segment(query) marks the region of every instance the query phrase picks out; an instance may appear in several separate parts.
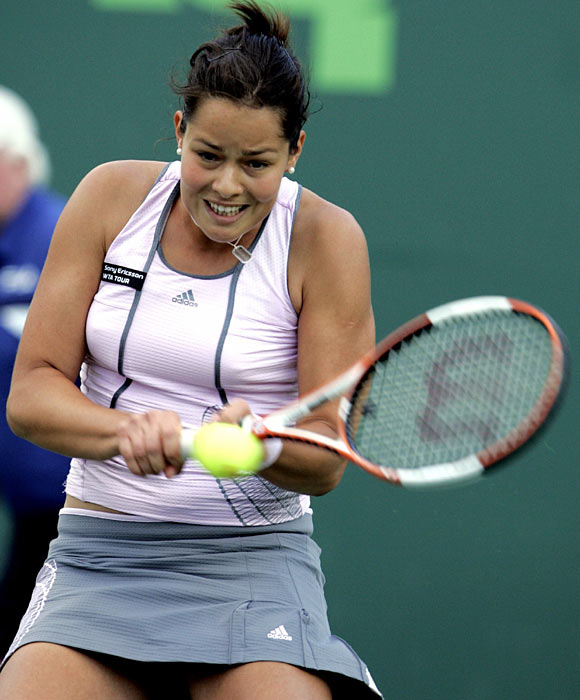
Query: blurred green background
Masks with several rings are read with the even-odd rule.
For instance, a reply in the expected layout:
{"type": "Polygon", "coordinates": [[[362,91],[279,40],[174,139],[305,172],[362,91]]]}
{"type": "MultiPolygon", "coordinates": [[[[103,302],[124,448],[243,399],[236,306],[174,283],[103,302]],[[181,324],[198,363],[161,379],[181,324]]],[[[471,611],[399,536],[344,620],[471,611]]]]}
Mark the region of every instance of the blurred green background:
{"type": "MultiPolygon", "coordinates": [[[[293,19],[294,44],[312,74],[315,112],[307,125],[307,145],[295,176],[306,186],[353,212],[367,233],[372,263],[374,304],[379,338],[422,310],[456,298],[481,294],[505,294],[529,300],[553,314],[568,336],[573,354],[579,341],[580,258],[579,227],[580,3],[576,0],[333,0],[286,0],[293,19]]],[[[579,488],[577,461],[579,393],[574,381],[559,415],[534,445],[482,484],[449,491],[410,493],[381,483],[351,465],[339,489],[315,502],[316,537],[322,548],[333,631],[347,639],[365,659],[386,697],[402,700],[575,699],[580,697],[579,488]]],[[[68,195],[85,172],[103,160],[131,158],[173,160],[172,115],[178,104],[168,87],[169,74],[185,66],[194,48],[231,20],[218,0],[5,0],[1,8],[0,83],[19,91],[35,109],[54,163],[53,187],[68,195]]],[[[5,536],[10,527],[0,512],[0,525],[5,536]]]]}

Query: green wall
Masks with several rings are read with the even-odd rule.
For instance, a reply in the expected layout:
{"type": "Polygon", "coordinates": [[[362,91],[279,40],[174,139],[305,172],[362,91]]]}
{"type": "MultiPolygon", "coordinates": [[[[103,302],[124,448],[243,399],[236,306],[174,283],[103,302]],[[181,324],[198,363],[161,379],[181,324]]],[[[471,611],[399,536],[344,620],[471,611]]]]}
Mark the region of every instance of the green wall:
{"type": "MultiPolygon", "coordinates": [[[[560,322],[575,353],[580,334],[579,231],[580,215],[578,125],[580,110],[580,3],[576,0],[423,0],[306,2],[287,0],[295,15],[295,42],[315,78],[315,106],[297,176],[308,187],[352,210],[367,232],[372,260],[373,290],[379,337],[426,308],[459,297],[490,293],[520,297],[544,307],[560,322]]],[[[338,490],[316,502],[316,536],[322,547],[331,620],[336,633],[348,639],[366,660],[386,697],[401,700],[576,699],[580,691],[579,510],[577,504],[580,482],[576,453],[580,397],[574,383],[556,420],[534,445],[484,483],[458,490],[412,494],[378,482],[351,466],[338,490]]],[[[193,49],[223,22],[218,0],[61,0],[57,3],[5,0],[1,10],[0,81],[27,96],[38,114],[54,160],[54,185],[67,195],[86,171],[107,158],[174,158],[171,116],[177,104],[167,86],[170,69],[184,65],[193,49]]]]}

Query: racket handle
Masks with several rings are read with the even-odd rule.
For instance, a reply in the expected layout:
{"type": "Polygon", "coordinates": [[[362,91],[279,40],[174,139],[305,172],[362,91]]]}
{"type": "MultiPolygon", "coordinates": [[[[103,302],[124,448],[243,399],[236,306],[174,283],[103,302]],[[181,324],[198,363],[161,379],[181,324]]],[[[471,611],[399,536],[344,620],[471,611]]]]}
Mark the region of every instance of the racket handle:
{"type": "MultiPolygon", "coordinates": [[[[279,438],[270,438],[264,439],[264,437],[257,435],[264,442],[262,442],[265,452],[265,457],[258,471],[260,471],[270,466],[276,462],[280,456],[283,446],[282,440],[279,438]]],[[[252,432],[253,427],[259,422],[259,418],[251,413],[242,418],[241,427],[248,432],[252,432]]]]}
{"type": "Polygon", "coordinates": [[[252,432],[252,429],[257,419],[256,415],[249,413],[243,417],[240,424],[242,428],[248,432],[252,432]]]}
{"type": "Polygon", "coordinates": [[[180,442],[180,446],[181,456],[183,460],[194,458],[194,441],[196,430],[184,428],[181,433],[180,442]]]}
{"type": "MultiPolygon", "coordinates": [[[[259,470],[264,469],[272,465],[279,457],[283,448],[282,440],[278,438],[270,438],[263,441],[265,455],[264,460],[260,466],[259,470]]],[[[180,452],[183,460],[191,459],[195,459],[194,445],[194,441],[197,430],[184,428],[183,427],[180,438],[180,452]]],[[[242,423],[242,427],[250,433],[256,418],[250,414],[243,419],[242,423]]]]}
{"type": "MultiPolygon", "coordinates": [[[[195,459],[194,446],[194,439],[198,429],[182,428],[180,439],[180,449],[181,459],[195,459]]],[[[254,422],[255,418],[251,413],[242,420],[242,426],[247,432],[251,432],[251,429],[254,422]]]]}

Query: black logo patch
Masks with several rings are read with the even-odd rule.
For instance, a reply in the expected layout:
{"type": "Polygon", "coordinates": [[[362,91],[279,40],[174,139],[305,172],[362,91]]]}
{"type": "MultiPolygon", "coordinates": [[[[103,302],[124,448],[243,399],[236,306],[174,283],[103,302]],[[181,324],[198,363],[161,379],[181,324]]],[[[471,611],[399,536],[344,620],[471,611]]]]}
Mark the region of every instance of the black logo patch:
{"type": "Polygon", "coordinates": [[[147,273],[129,268],[105,262],[103,264],[101,279],[102,281],[129,287],[138,290],[142,289],[147,273]]]}

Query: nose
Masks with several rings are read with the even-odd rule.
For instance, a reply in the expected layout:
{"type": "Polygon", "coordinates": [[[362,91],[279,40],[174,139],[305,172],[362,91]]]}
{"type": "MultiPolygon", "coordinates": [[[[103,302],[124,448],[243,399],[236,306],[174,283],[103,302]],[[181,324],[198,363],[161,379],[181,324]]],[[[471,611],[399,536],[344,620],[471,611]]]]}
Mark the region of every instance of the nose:
{"type": "Polygon", "coordinates": [[[215,177],[212,183],[212,188],[220,198],[225,199],[231,198],[243,192],[243,187],[240,180],[240,174],[237,167],[233,164],[223,164],[215,173],[215,177]]]}

